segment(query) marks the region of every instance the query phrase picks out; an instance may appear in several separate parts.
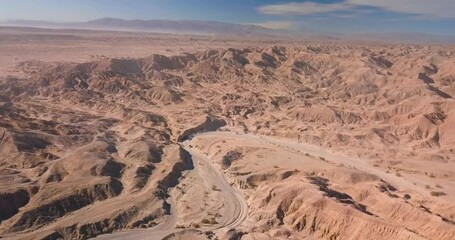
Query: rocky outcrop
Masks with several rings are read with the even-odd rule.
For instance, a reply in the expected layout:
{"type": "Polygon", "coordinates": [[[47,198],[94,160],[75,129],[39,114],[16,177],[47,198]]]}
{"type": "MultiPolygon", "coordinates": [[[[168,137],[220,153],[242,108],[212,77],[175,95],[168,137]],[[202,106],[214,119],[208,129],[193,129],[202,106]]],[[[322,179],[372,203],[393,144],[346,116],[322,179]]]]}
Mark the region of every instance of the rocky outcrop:
{"type": "Polygon", "coordinates": [[[19,208],[23,207],[24,206],[28,203],[30,199],[30,194],[25,190],[21,189],[15,192],[0,193],[0,223],[5,220],[9,219],[10,218],[19,212],[19,208]]]}
{"type": "Polygon", "coordinates": [[[177,141],[180,142],[184,141],[189,138],[193,135],[197,133],[207,132],[211,131],[215,131],[220,128],[226,125],[226,123],[224,120],[220,119],[210,116],[206,116],[204,121],[196,126],[185,130],[177,137],[177,141]]]}
{"type": "Polygon", "coordinates": [[[96,201],[100,201],[119,195],[123,188],[121,182],[114,179],[110,179],[103,183],[93,185],[91,188],[83,188],[75,191],[71,194],[59,195],[54,196],[46,203],[39,206],[30,206],[29,210],[25,209],[13,219],[10,220],[13,221],[12,227],[8,230],[12,232],[21,231],[27,229],[35,229],[69,213],[93,203],[96,201]]]}

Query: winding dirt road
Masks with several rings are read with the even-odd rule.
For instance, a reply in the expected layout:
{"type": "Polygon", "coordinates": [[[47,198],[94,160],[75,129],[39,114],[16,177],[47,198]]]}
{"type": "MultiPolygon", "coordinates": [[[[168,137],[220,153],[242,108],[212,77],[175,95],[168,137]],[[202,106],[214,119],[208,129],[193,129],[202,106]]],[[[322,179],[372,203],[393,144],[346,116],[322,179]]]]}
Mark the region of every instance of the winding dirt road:
{"type": "Polygon", "coordinates": [[[387,173],[385,170],[377,168],[370,164],[368,160],[360,158],[347,156],[341,153],[334,152],[329,149],[310,144],[300,143],[293,140],[264,136],[230,132],[207,132],[205,133],[198,134],[198,136],[205,136],[222,137],[224,140],[228,138],[242,140],[255,141],[264,144],[272,145],[286,150],[301,153],[301,154],[308,153],[314,156],[322,158],[331,163],[338,164],[342,164],[358,170],[373,174],[388,182],[400,187],[412,190],[420,194],[429,196],[430,192],[423,188],[425,184],[421,179],[414,179],[411,181],[405,178],[397,176],[394,174],[387,173]],[[420,184],[415,184],[412,182],[417,182],[420,184]]]}
{"type": "MultiPolygon", "coordinates": [[[[242,193],[229,184],[226,178],[220,170],[213,165],[211,160],[190,146],[190,140],[187,140],[180,145],[191,154],[195,172],[210,186],[215,186],[221,195],[224,203],[224,213],[218,224],[208,227],[202,227],[196,230],[204,231],[225,230],[226,231],[239,226],[244,222],[248,214],[248,205],[242,193]]],[[[110,234],[100,235],[94,239],[161,239],[169,235],[180,232],[187,231],[188,229],[183,230],[176,228],[177,217],[179,213],[174,209],[176,199],[171,196],[167,201],[171,206],[171,213],[164,222],[152,228],[146,229],[133,229],[133,230],[117,232],[110,234]]],[[[193,183],[197,185],[202,183],[193,183]]]]}
{"type": "Polygon", "coordinates": [[[221,229],[224,228],[228,230],[239,226],[247,218],[248,210],[248,205],[243,195],[235,188],[229,184],[223,173],[212,164],[211,160],[196,150],[190,147],[189,141],[185,141],[182,145],[192,156],[196,171],[207,181],[216,187],[222,195],[226,204],[226,209],[228,210],[223,217],[223,222],[221,222],[219,226],[211,230],[221,229]]]}
{"type": "MultiPolygon", "coordinates": [[[[199,137],[215,137],[223,139],[230,139],[245,140],[258,143],[265,145],[272,145],[275,147],[279,147],[287,151],[297,152],[303,154],[310,154],[335,164],[342,164],[356,169],[374,174],[389,182],[398,186],[413,190],[422,194],[429,194],[425,190],[406,179],[385,172],[370,165],[367,160],[353,157],[349,157],[314,145],[298,143],[292,140],[283,139],[265,136],[259,136],[248,134],[241,134],[230,132],[204,132],[196,135],[199,137]]],[[[239,226],[246,220],[248,213],[248,206],[244,197],[240,191],[231,186],[222,172],[218,168],[213,165],[212,161],[197,149],[190,146],[191,139],[181,143],[181,146],[191,154],[196,173],[197,173],[205,184],[211,184],[208,186],[215,186],[220,192],[224,206],[224,212],[223,217],[219,219],[218,224],[211,226],[205,226],[197,229],[201,231],[228,230],[239,226]]],[[[162,223],[156,227],[143,230],[133,230],[100,236],[98,239],[160,239],[171,234],[183,231],[175,228],[178,214],[171,206],[171,215],[162,223]]],[[[176,200],[171,198],[167,200],[172,206],[176,200]]]]}

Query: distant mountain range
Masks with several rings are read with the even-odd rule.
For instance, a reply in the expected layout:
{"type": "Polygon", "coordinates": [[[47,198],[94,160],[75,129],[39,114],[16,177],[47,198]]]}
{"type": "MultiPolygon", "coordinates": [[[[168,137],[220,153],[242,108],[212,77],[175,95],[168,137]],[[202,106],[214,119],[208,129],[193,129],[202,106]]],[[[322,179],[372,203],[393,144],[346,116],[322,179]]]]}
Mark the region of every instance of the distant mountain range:
{"type": "Polygon", "coordinates": [[[205,35],[220,35],[229,36],[252,37],[284,38],[289,39],[324,40],[333,40],[331,41],[344,40],[373,41],[387,42],[414,43],[455,44],[455,36],[445,35],[437,35],[422,33],[407,32],[385,33],[357,33],[353,34],[341,33],[325,33],[307,30],[278,30],[250,24],[238,24],[210,21],[186,20],[172,21],[174,20],[129,20],[114,18],[103,18],[85,22],[72,22],[60,23],[44,21],[24,20],[11,20],[0,22],[0,26],[14,26],[43,28],[66,29],[108,30],[119,31],[151,32],[164,33],[188,34],[205,35]]]}
{"type": "Polygon", "coordinates": [[[204,35],[226,35],[247,36],[251,35],[266,36],[278,36],[284,33],[288,35],[291,33],[286,31],[269,29],[264,27],[253,25],[247,25],[227,23],[211,21],[183,20],[178,21],[166,20],[128,20],[113,18],[103,18],[85,22],[77,22],[59,23],[42,21],[24,20],[10,20],[2,23],[3,26],[13,26],[30,27],[51,28],[105,30],[126,31],[151,32],[168,33],[193,34],[204,35]]]}

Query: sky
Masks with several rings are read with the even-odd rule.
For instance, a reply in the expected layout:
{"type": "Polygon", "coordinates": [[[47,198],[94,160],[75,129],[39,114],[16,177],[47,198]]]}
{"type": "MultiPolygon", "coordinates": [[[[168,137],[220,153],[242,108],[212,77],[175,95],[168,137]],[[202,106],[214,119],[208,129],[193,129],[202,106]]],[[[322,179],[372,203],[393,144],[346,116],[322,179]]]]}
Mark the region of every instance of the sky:
{"type": "Polygon", "coordinates": [[[446,35],[455,35],[455,0],[304,0],[300,1],[272,0],[0,0],[0,20],[16,19],[37,20],[60,22],[85,21],[106,17],[129,19],[158,19],[181,20],[204,20],[246,24],[254,24],[271,28],[301,30],[310,30],[324,32],[360,33],[365,32],[419,32],[446,35]]]}

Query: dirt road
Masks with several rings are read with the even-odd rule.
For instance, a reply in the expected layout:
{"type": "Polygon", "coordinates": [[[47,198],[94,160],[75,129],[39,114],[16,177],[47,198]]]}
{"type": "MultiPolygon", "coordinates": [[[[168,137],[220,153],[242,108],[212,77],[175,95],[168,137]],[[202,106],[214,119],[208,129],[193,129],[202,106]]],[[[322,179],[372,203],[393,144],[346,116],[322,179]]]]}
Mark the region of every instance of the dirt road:
{"type": "MultiPolygon", "coordinates": [[[[215,137],[225,139],[247,140],[266,145],[271,145],[282,148],[287,151],[297,152],[303,154],[308,154],[325,159],[330,162],[336,164],[342,164],[356,169],[374,174],[389,182],[405,188],[411,189],[423,194],[428,193],[410,181],[385,172],[370,165],[366,160],[347,156],[313,145],[298,143],[294,141],[290,140],[264,136],[259,136],[248,134],[241,134],[229,132],[208,132],[196,135],[199,137],[215,137]]],[[[180,145],[190,153],[197,173],[205,183],[215,187],[220,193],[225,204],[223,217],[220,219],[218,224],[208,227],[203,227],[197,230],[205,231],[228,230],[239,226],[246,220],[248,213],[248,206],[246,201],[242,194],[237,189],[230,185],[223,173],[215,166],[211,160],[196,148],[191,147],[191,140],[187,140],[180,145]]],[[[134,230],[106,235],[101,236],[96,239],[160,239],[170,234],[182,231],[181,229],[176,229],[176,218],[179,213],[171,209],[171,214],[167,220],[163,223],[154,228],[143,230],[134,230]]],[[[172,205],[175,200],[171,198],[167,200],[172,205]]]]}
{"type": "Polygon", "coordinates": [[[240,139],[258,142],[262,144],[268,144],[285,149],[285,150],[297,152],[302,154],[307,153],[324,159],[329,162],[336,164],[342,164],[377,176],[388,182],[400,187],[412,190],[420,194],[429,196],[429,192],[425,189],[421,187],[426,184],[423,182],[419,182],[419,179],[413,179],[413,181],[388,173],[384,170],[377,168],[370,164],[368,160],[354,157],[347,156],[343,154],[334,152],[328,149],[313,145],[301,143],[288,139],[274,138],[276,137],[261,136],[249,134],[242,134],[230,132],[208,132],[197,135],[200,136],[212,136],[216,137],[240,139]],[[414,182],[418,182],[419,184],[414,184],[414,182]]]}
{"type": "MultiPolygon", "coordinates": [[[[211,160],[190,146],[190,140],[181,143],[182,147],[190,153],[193,161],[194,169],[204,182],[204,183],[214,187],[221,194],[224,206],[224,213],[218,224],[208,227],[202,227],[197,230],[204,231],[224,230],[226,231],[239,226],[247,218],[248,210],[248,206],[243,194],[229,184],[226,178],[220,170],[213,165],[211,160]]],[[[172,207],[178,199],[173,199],[172,195],[167,201],[171,206],[171,213],[164,222],[155,227],[147,229],[137,229],[110,234],[100,235],[94,239],[161,239],[171,234],[186,230],[176,228],[176,220],[179,214],[176,209],[172,207]]],[[[204,184],[202,183],[193,183],[196,184],[204,184]]]]}

